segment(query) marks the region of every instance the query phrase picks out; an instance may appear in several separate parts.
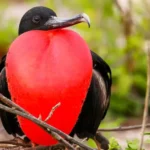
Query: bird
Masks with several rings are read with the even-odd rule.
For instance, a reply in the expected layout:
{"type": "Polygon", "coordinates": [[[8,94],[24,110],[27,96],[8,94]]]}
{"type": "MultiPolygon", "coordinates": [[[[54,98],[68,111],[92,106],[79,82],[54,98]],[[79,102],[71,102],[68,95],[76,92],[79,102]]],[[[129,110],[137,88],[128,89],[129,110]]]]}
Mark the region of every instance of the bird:
{"type": "MultiPolygon", "coordinates": [[[[91,50],[90,53],[92,60],[92,73],[91,80],[89,86],[82,108],[75,125],[70,133],[70,137],[76,135],[80,138],[94,138],[101,122],[105,117],[110,104],[111,89],[112,81],[111,70],[108,64],[99,56],[95,52],[91,50]]],[[[56,14],[52,9],[42,6],[36,6],[27,11],[23,16],[20,22],[18,32],[19,36],[29,31],[37,30],[41,31],[54,30],[68,27],[76,24],[82,22],[86,22],[90,27],[90,22],[88,16],[85,14],[80,14],[70,19],[62,19],[58,18],[56,14]]],[[[18,134],[20,136],[25,135],[21,128],[16,115],[0,110],[0,116],[4,127],[8,134],[12,134],[15,138],[18,134]]],[[[7,65],[6,61],[8,53],[2,59],[0,66],[0,72],[1,70],[0,79],[0,93],[1,93],[8,98],[11,99],[11,93],[9,92],[7,75],[6,74],[6,69],[7,65]]],[[[101,135],[96,140],[100,139],[101,135]]],[[[108,149],[108,145],[106,147],[105,149],[108,149]]],[[[106,141],[107,145],[108,143],[107,139],[106,141]]],[[[86,66],[86,61],[85,64],[86,66]]]]}

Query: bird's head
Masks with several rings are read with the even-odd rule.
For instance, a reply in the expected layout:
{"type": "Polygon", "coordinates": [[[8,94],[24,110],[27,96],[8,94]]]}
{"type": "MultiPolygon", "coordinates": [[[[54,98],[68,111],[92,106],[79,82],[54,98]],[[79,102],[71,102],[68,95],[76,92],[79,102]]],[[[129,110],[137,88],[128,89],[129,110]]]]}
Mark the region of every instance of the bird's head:
{"type": "Polygon", "coordinates": [[[33,30],[48,30],[61,28],[68,27],[82,22],[86,22],[90,27],[90,20],[88,16],[84,13],[79,14],[73,17],[68,19],[62,18],[57,17],[56,13],[51,9],[46,7],[40,6],[36,7],[35,7],[27,11],[23,16],[20,22],[19,29],[19,34],[21,34],[28,31],[33,30]]]}

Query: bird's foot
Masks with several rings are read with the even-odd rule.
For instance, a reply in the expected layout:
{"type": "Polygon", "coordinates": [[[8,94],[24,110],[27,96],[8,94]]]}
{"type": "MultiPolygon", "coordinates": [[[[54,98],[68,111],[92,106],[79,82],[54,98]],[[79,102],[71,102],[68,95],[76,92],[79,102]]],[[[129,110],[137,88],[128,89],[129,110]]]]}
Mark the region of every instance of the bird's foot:
{"type": "Polygon", "coordinates": [[[101,149],[101,145],[95,138],[93,139],[97,146],[98,150],[103,150],[101,149]]]}
{"type": "Polygon", "coordinates": [[[18,143],[21,143],[25,144],[26,143],[23,139],[19,137],[15,137],[12,141],[14,141],[18,143]]]}
{"type": "Polygon", "coordinates": [[[33,149],[39,144],[34,143],[30,141],[31,146],[33,149]]]}
{"type": "Polygon", "coordinates": [[[17,146],[19,143],[20,146],[27,147],[31,147],[31,145],[28,141],[23,139],[19,137],[14,136],[16,137],[9,142],[11,142],[15,144],[16,142],[17,146]]]}
{"type": "Polygon", "coordinates": [[[94,140],[96,144],[98,147],[99,149],[99,147],[104,150],[108,150],[109,148],[109,141],[99,132],[97,132],[93,140],[94,140]]]}

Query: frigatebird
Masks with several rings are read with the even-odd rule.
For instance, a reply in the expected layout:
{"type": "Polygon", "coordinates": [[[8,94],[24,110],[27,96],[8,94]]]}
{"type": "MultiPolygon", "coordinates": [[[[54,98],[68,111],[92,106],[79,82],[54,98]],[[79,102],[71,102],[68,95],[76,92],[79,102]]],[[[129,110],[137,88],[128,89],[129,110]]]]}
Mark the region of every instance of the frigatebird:
{"type": "MultiPolygon", "coordinates": [[[[80,113],[77,121],[70,134],[72,136],[76,135],[80,138],[93,138],[96,136],[96,132],[101,122],[104,118],[106,114],[109,107],[111,91],[112,78],[111,75],[111,70],[108,64],[99,56],[91,50],[90,52],[91,54],[93,66],[92,72],[92,76],[89,89],[88,89],[86,97],[80,113]]],[[[38,6],[31,9],[25,13],[20,22],[19,29],[19,36],[23,34],[32,30],[38,30],[43,31],[59,29],[71,26],[81,22],[86,22],[90,24],[88,16],[85,14],[80,14],[70,19],[62,19],[58,17],[54,11],[48,8],[42,6],[38,6]]],[[[13,114],[0,110],[0,114],[3,126],[8,133],[16,137],[17,134],[21,136],[24,134],[18,122],[17,117],[13,114]]],[[[7,53],[2,59],[0,66],[1,75],[0,76],[0,93],[7,97],[11,99],[11,94],[8,87],[8,81],[6,73],[7,62],[6,64],[7,53]]],[[[103,140],[103,138],[99,137],[97,139],[103,140]]],[[[85,64],[86,66],[86,61],[85,64]]],[[[106,142],[108,145],[107,141],[106,142]]]]}

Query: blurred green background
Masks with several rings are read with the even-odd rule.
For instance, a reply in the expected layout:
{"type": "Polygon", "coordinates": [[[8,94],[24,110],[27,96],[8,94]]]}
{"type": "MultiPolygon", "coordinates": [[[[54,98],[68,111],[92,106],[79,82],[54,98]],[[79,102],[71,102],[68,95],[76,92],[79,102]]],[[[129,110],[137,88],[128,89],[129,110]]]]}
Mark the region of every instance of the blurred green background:
{"type": "MultiPolygon", "coordinates": [[[[73,29],[80,33],[87,42],[90,48],[101,56],[110,66],[112,70],[113,81],[111,101],[111,105],[106,118],[101,127],[108,127],[107,121],[114,122],[108,125],[114,126],[120,124],[134,124],[133,118],[141,118],[142,114],[146,87],[146,53],[144,52],[145,46],[146,41],[149,40],[150,34],[150,9],[147,4],[145,0],[133,0],[131,1],[125,0],[119,1],[122,3],[118,3],[114,0],[104,0],[106,1],[98,0],[73,0],[6,0],[4,1],[0,1],[0,24],[1,22],[0,31],[0,58],[7,52],[9,46],[13,40],[17,37],[18,31],[18,27],[19,21],[23,14],[29,9],[34,6],[43,5],[51,8],[56,11],[58,16],[65,17],[70,17],[74,15],[79,13],[84,12],[88,14],[91,20],[91,28],[89,29],[85,24],[81,24],[73,27],[73,29]]],[[[136,123],[140,123],[141,119],[137,119],[136,123]]]]}

